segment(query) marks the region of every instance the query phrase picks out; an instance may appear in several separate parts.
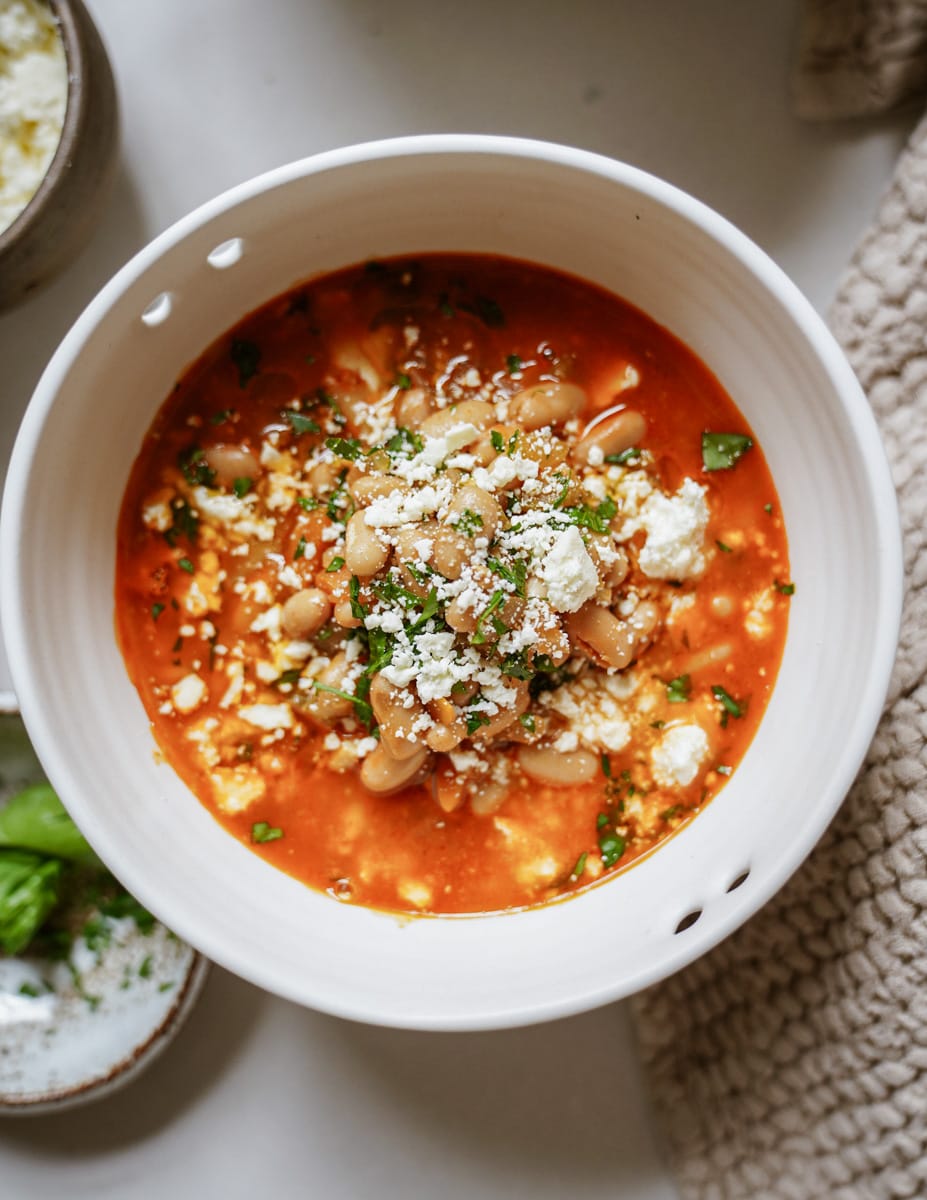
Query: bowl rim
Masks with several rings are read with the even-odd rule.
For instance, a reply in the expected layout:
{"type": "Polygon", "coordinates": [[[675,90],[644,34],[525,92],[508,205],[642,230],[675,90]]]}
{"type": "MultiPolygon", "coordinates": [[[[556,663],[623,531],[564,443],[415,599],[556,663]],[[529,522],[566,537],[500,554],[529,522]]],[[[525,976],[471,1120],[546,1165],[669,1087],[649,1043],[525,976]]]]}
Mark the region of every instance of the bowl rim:
{"type": "MultiPolygon", "coordinates": [[[[477,1019],[465,1013],[384,1018],[367,997],[320,998],[310,979],[287,981],[224,939],[205,934],[182,902],[175,913],[171,897],[158,896],[155,911],[170,927],[212,959],[278,995],[346,1018],[417,1029],[451,1030],[504,1028],[572,1015],[639,991],[691,962],[725,938],[765,904],[804,861],[843,802],[868,749],[882,711],[898,642],[903,594],[902,543],[895,490],[874,415],[842,350],[816,310],[773,260],[723,216],[675,186],[629,164],[582,149],[538,140],[479,134],[427,134],[367,142],[322,152],[284,165],[240,183],[194,209],[152,240],[103,287],[66,335],[36,387],[14,447],[0,517],[0,604],[4,617],[10,667],[26,724],[52,782],[70,779],[68,763],[58,755],[53,729],[46,724],[41,693],[30,674],[25,633],[30,619],[19,599],[18,531],[24,520],[23,499],[46,421],[60,386],[80,353],[83,342],[127,290],[169,249],[209,222],[259,193],[304,177],[385,158],[414,155],[493,155],[535,160],[595,175],[639,192],[692,223],[731,254],[770,293],[803,332],[830,379],[857,443],[878,447],[866,456],[878,552],[876,602],[879,615],[865,690],[860,696],[856,738],[848,738],[831,775],[826,800],[820,795],[791,856],[744,897],[709,922],[699,922],[679,942],[677,952],[655,966],[621,975],[617,983],[596,986],[562,999],[544,999],[516,1009],[502,1007],[477,1019]]],[[[105,861],[119,862],[120,853],[106,830],[79,797],[72,810],[105,861]]],[[[136,889],[145,904],[153,899],[147,887],[136,889]]]]}

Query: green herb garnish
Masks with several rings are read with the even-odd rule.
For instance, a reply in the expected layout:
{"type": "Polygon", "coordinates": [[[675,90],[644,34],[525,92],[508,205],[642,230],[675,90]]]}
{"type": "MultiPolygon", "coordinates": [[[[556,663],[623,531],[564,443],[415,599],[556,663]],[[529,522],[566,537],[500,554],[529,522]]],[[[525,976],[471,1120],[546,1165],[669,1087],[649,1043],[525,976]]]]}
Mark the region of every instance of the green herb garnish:
{"type": "Polygon", "coordinates": [[[267,821],[261,821],[253,824],[251,831],[251,842],[258,844],[263,844],[280,839],[284,836],[283,830],[277,827],[272,827],[267,821]]]}
{"type": "Polygon", "coordinates": [[[747,435],[732,433],[719,433],[703,432],[702,437],[702,453],[704,469],[708,471],[732,468],[736,463],[753,445],[753,439],[747,435]]]}
{"type": "Polygon", "coordinates": [[[689,674],[684,674],[673,679],[667,683],[666,688],[667,700],[671,703],[680,703],[689,701],[691,692],[691,682],[689,674]]]}
{"type": "Polygon", "coordinates": [[[466,724],[468,737],[474,735],[480,727],[490,725],[490,719],[485,713],[477,711],[472,711],[467,714],[466,724]]]}
{"type": "Polygon", "coordinates": [[[521,358],[516,354],[511,354],[507,356],[506,363],[509,374],[515,374],[521,371],[523,363],[521,358]]]}
{"type": "Polygon", "coordinates": [[[205,453],[201,448],[195,447],[178,455],[178,465],[187,483],[193,486],[212,486],[216,475],[215,470],[209,467],[205,453]]]}
{"type": "Polygon", "coordinates": [[[490,434],[491,442],[493,448],[496,452],[502,454],[505,450],[505,442],[502,434],[497,430],[493,429],[490,434]]]}
{"type": "Polygon", "coordinates": [[[783,595],[789,596],[793,595],[795,591],[795,587],[794,583],[784,583],[777,579],[775,579],[774,584],[776,591],[783,595]]]}
{"type": "Polygon", "coordinates": [[[744,708],[744,704],[737,702],[722,686],[716,685],[712,687],[712,695],[721,703],[723,710],[721,722],[722,726],[727,726],[728,715],[738,718],[743,716],[744,708]]]}
{"type": "Polygon", "coordinates": [[[620,452],[615,454],[606,455],[603,461],[607,464],[616,465],[622,465],[632,459],[640,457],[642,452],[638,447],[630,447],[620,452]]]}
{"type": "Polygon", "coordinates": [[[356,460],[362,453],[361,445],[358,439],[354,438],[328,437],[325,443],[327,448],[331,450],[340,457],[352,461],[356,460]]]}
{"type": "Polygon", "coordinates": [[[626,847],[625,839],[617,833],[603,830],[599,835],[598,840],[603,865],[608,869],[616,864],[623,854],[626,847]]]}
{"type": "Polygon", "coordinates": [[[156,603],[151,606],[151,615],[153,620],[156,621],[164,610],[166,606],[162,603],[156,603]]]}
{"type": "Polygon", "coordinates": [[[319,424],[313,419],[296,410],[290,409],[284,409],[281,414],[290,426],[294,434],[299,435],[307,433],[318,434],[321,430],[319,424]]]}
{"type": "Polygon", "coordinates": [[[233,490],[236,497],[240,499],[247,495],[253,485],[252,479],[248,477],[236,477],[233,482],[233,490]]]}
{"type": "Polygon", "coordinates": [[[191,560],[187,557],[183,557],[178,560],[177,564],[179,568],[188,573],[193,574],[195,573],[195,568],[191,560]]]}
{"type": "Polygon", "coordinates": [[[239,386],[244,389],[248,382],[257,372],[261,356],[261,351],[255,343],[242,339],[234,338],[231,347],[231,358],[239,373],[239,386]]]}
{"type": "Polygon", "coordinates": [[[481,516],[469,509],[465,509],[456,524],[456,529],[464,535],[468,537],[473,537],[478,529],[483,528],[483,520],[481,516]]]}
{"type": "Polygon", "coordinates": [[[334,556],[326,569],[326,573],[334,573],[341,569],[345,564],[345,559],[340,556],[334,556]]]}

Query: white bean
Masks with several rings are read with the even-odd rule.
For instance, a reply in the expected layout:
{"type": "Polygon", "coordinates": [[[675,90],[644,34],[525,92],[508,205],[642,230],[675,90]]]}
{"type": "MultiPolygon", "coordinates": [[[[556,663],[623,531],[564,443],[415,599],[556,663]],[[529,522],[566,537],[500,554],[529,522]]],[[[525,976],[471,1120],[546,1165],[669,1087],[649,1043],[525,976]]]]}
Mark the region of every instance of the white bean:
{"type": "Polygon", "coordinates": [[[317,632],[328,620],[332,611],[332,605],[329,597],[319,588],[308,588],[295,593],[289,597],[282,607],[281,622],[284,632],[290,637],[296,639],[306,638],[317,632]]]}
{"type": "Polygon", "coordinates": [[[423,744],[414,730],[415,721],[422,715],[422,707],[416,699],[408,708],[403,705],[403,698],[412,694],[397,688],[381,675],[377,673],[372,680],[369,695],[369,701],[379,726],[381,743],[394,760],[404,760],[418,753],[423,744]]]}
{"type": "Polygon", "coordinates": [[[219,443],[208,448],[204,454],[206,464],[215,474],[215,482],[223,487],[231,487],[237,479],[253,479],[261,472],[260,463],[254,454],[245,447],[219,443]]]}
{"type": "Polygon", "coordinates": [[[467,400],[431,415],[421,423],[420,431],[430,437],[437,437],[445,434],[451,429],[464,424],[470,424],[481,430],[487,428],[495,419],[495,409],[491,404],[476,400],[467,400]]]}
{"type": "Polygon", "coordinates": [[[646,434],[647,426],[644,418],[637,410],[623,409],[596,420],[585,429],[574,450],[574,456],[581,465],[589,463],[590,452],[596,449],[601,455],[603,461],[607,456],[617,455],[640,444],[646,434]]]}
{"type": "Polygon", "coordinates": [[[586,392],[576,384],[565,382],[544,382],[523,390],[514,397],[511,406],[512,419],[523,429],[528,431],[564,423],[584,410],[588,400],[586,392]]]}
{"type": "Polygon", "coordinates": [[[629,619],[620,619],[607,609],[593,603],[587,603],[577,612],[566,616],[566,625],[571,638],[598,665],[620,669],[627,667],[639,651],[649,640],[659,618],[658,610],[650,601],[643,601],[629,619]]]}
{"type": "Polygon", "coordinates": [[[555,786],[570,786],[586,782],[594,777],[599,768],[599,761],[596,755],[589,751],[579,750],[568,752],[557,751],[552,747],[523,746],[517,752],[518,762],[524,772],[535,780],[555,786]]]}
{"type": "Polygon", "coordinates": [[[503,509],[491,494],[472,482],[468,482],[458,489],[448,509],[448,520],[451,525],[457,526],[464,517],[466,532],[469,537],[483,536],[491,541],[500,525],[506,521],[503,509]],[[468,519],[464,516],[468,513],[473,514],[468,519]]]}
{"type": "Polygon", "coordinates": [[[368,578],[374,575],[386,565],[390,552],[389,547],[380,542],[371,527],[367,525],[362,512],[355,512],[349,520],[346,527],[344,556],[346,564],[351,573],[361,578],[368,578]]]}
{"type": "Polygon", "coordinates": [[[424,747],[418,747],[413,755],[401,760],[393,758],[381,742],[363,761],[360,772],[361,783],[370,791],[381,795],[393,792],[414,782],[423,775],[431,759],[430,751],[424,747]]]}

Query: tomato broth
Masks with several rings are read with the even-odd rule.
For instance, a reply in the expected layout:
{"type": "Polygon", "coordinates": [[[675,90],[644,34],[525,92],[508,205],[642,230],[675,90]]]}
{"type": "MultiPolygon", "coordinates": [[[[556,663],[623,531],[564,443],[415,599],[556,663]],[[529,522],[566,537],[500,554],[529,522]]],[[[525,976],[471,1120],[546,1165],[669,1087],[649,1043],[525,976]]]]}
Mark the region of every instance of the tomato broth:
{"type": "Polygon", "coordinates": [[[692,819],[727,782],[757,731],[781,662],[792,593],[786,535],[769,466],[741,413],[705,363],[643,312],[587,282],[532,264],[481,255],[426,255],[357,266],[307,282],[252,313],[206,351],[165,400],[132,467],[119,518],[115,608],[119,644],[163,755],[218,821],[269,862],[340,901],[405,912],[475,913],[535,904],[578,890],[628,866],[692,819]]]}

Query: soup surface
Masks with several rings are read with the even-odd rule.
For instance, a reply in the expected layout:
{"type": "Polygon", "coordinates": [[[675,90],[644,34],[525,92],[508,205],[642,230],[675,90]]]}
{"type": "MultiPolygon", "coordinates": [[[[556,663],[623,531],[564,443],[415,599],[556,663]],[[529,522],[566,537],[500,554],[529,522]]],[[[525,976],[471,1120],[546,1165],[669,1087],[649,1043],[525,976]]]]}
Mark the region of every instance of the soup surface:
{"type": "Polygon", "coordinates": [[[770,471],[742,416],[712,374],[686,347],[638,310],[589,284],[537,266],[493,257],[444,255],[366,264],[311,281],[250,315],[192,365],[163,404],[132,469],[117,530],[116,623],[122,651],[164,756],[220,822],[273,864],[342,901],[409,912],[483,912],[543,902],[624,868],[691,819],[729,779],[758,727],[780,664],[792,592],[785,532],[770,471]]]}

